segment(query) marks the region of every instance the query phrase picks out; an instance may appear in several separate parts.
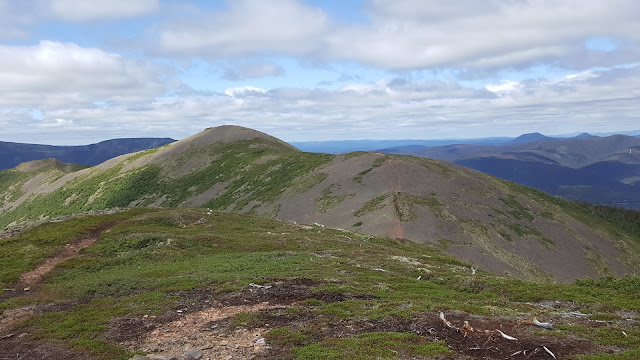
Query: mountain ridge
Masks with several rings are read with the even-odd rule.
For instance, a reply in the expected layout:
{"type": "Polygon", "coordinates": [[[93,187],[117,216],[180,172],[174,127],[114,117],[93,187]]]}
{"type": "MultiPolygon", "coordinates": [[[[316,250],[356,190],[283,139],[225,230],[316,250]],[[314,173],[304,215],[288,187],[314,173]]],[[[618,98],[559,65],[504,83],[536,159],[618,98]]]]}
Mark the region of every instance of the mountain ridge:
{"type": "Polygon", "coordinates": [[[88,165],[96,165],[114,157],[128,153],[158,147],[174,141],[174,139],[166,138],[125,138],[121,139],[112,139],[99,142],[94,144],[73,146],[59,146],[35,144],[29,144],[10,142],[0,142],[0,170],[12,168],[24,162],[49,158],[55,158],[60,161],[70,163],[80,163],[88,165]]]}
{"type": "Polygon", "coordinates": [[[438,160],[377,153],[351,153],[338,156],[325,154],[304,153],[269,135],[245,128],[231,126],[208,129],[191,137],[158,148],[120,156],[93,167],[66,174],[49,172],[26,178],[13,169],[0,172],[0,223],[2,227],[31,219],[116,207],[206,207],[224,211],[246,213],[302,223],[315,223],[376,235],[438,245],[448,253],[472,262],[484,269],[525,279],[540,281],[571,281],[577,278],[630,273],[637,273],[640,264],[636,257],[640,251],[621,251],[638,248],[631,235],[621,232],[616,235],[603,229],[611,226],[551,196],[456,165],[438,160]],[[570,264],[565,261],[568,256],[575,260],[570,264]]]}

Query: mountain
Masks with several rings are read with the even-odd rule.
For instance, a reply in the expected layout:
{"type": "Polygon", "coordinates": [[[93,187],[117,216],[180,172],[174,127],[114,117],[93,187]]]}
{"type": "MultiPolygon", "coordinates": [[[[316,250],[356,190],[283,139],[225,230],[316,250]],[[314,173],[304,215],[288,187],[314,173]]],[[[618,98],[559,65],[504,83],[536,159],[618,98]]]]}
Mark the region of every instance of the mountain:
{"type": "MultiPolygon", "coordinates": [[[[545,139],[506,145],[484,146],[464,144],[425,148],[395,148],[382,150],[383,152],[415,155],[446,160],[521,184],[539,189],[554,195],[568,199],[640,209],[639,181],[640,169],[640,139],[623,135],[614,135],[606,137],[595,137],[585,133],[569,139],[545,139]]],[[[534,134],[531,138],[540,137],[534,134]]]]}
{"type": "Polygon", "coordinates": [[[550,138],[541,134],[536,132],[537,133],[530,133],[521,135],[509,142],[513,144],[517,144],[528,143],[546,139],[550,139],[550,138]]]}
{"type": "Polygon", "coordinates": [[[433,146],[441,146],[460,143],[462,141],[469,144],[488,145],[494,145],[503,144],[509,142],[512,138],[500,137],[488,137],[490,138],[467,139],[463,140],[457,139],[425,140],[357,140],[325,141],[290,142],[290,144],[303,151],[339,154],[360,151],[378,151],[378,149],[399,148],[423,148],[433,146]]]}
{"type": "Polygon", "coordinates": [[[88,165],[96,165],[116,156],[157,147],[176,141],[168,138],[130,138],[128,139],[118,139],[108,140],[95,144],[80,146],[58,146],[16,143],[8,142],[0,142],[0,170],[14,167],[23,162],[49,158],[55,158],[60,161],[72,163],[80,163],[88,165]]]}
{"type": "Polygon", "coordinates": [[[592,208],[564,201],[534,190],[447,162],[417,157],[361,152],[338,155],[306,153],[264,133],[236,126],[223,126],[209,129],[190,137],[158,148],[120,156],[93,167],[67,172],[30,162],[0,173],[0,227],[10,227],[31,220],[120,207],[206,207],[216,210],[252,214],[306,224],[316,223],[362,233],[437,245],[450,254],[492,272],[535,281],[572,281],[577,278],[639,273],[640,246],[633,224],[621,220],[634,216],[623,212],[596,214],[592,208]]]}
{"type": "Polygon", "coordinates": [[[581,139],[597,137],[598,136],[595,136],[585,132],[586,133],[582,133],[572,138],[577,139],[581,139]]]}

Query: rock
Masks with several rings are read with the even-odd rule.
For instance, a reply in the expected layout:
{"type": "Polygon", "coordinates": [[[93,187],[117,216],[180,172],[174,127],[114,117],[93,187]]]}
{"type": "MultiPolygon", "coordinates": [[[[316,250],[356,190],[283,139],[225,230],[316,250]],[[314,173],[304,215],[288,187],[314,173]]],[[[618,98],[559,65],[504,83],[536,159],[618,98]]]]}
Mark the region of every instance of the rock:
{"type": "Polygon", "coordinates": [[[264,338],[260,338],[256,340],[253,346],[258,348],[263,346],[267,343],[266,342],[264,338]]]}
{"type": "Polygon", "coordinates": [[[134,357],[129,360],[152,360],[149,357],[141,355],[135,355],[134,357]]]}
{"type": "Polygon", "coordinates": [[[203,353],[201,351],[194,349],[186,351],[183,357],[184,360],[198,360],[202,358],[203,357],[203,353]]]}

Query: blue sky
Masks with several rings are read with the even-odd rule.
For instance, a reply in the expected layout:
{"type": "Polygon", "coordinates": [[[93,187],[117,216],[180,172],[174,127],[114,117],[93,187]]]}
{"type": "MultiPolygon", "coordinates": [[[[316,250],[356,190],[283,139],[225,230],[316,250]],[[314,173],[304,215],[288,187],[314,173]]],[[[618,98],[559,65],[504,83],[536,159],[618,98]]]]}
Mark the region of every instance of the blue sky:
{"type": "Polygon", "coordinates": [[[0,140],[52,144],[85,144],[118,137],[185,137],[211,126],[234,124],[254,128],[288,141],[363,139],[420,139],[516,136],[530,131],[552,135],[584,132],[605,133],[640,129],[640,4],[634,0],[364,0],[360,1],[294,0],[179,1],[175,0],[0,0],[0,140]]]}

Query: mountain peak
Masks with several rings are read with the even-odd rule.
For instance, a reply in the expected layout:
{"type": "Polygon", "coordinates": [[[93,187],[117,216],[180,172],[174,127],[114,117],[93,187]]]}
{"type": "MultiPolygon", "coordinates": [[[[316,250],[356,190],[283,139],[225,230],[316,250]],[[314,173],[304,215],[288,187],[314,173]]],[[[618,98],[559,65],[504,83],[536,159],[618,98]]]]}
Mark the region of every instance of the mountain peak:
{"type": "Polygon", "coordinates": [[[598,137],[593,135],[592,135],[586,132],[584,132],[572,138],[576,139],[580,139],[593,138],[598,137]]]}
{"type": "Polygon", "coordinates": [[[58,160],[54,158],[48,158],[46,159],[34,160],[21,163],[16,167],[17,171],[34,173],[49,169],[56,169],[65,172],[71,172],[79,170],[89,166],[83,165],[66,163],[58,160]]]}
{"type": "Polygon", "coordinates": [[[223,125],[221,126],[206,128],[206,129],[196,134],[181,140],[176,143],[176,145],[187,143],[186,144],[194,146],[205,146],[220,142],[228,144],[244,140],[251,140],[257,138],[263,139],[291,150],[299,151],[296,148],[281,140],[262,132],[236,125],[223,125]]]}
{"type": "Polygon", "coordinates": [[[529,133],[521,135],[511,141],[511,143],[516,144],[518,144],[532,142],[545,139],[549,139],[549,137],[537,132],[533,133],[529,133]]]}

